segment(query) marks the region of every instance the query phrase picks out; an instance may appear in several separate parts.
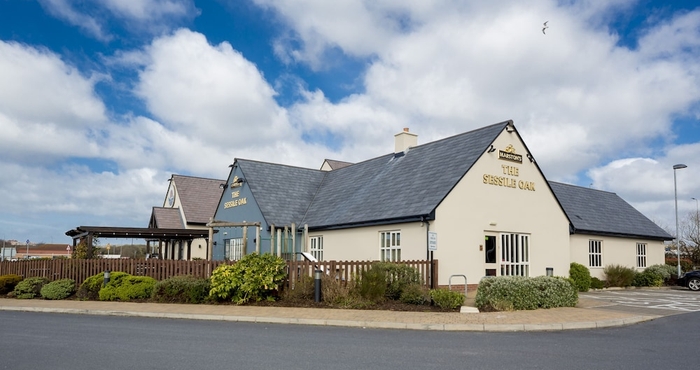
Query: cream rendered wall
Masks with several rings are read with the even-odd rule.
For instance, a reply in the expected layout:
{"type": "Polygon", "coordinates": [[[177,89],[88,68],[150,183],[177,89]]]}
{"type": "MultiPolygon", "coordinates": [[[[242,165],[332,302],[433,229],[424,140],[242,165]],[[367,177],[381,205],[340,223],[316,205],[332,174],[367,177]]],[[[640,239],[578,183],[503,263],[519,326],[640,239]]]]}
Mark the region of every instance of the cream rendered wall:
{"type": "Polygon", "coordinates": [[[640,239],[603,236],[579,234],[575,234],[570,236],[571,261],[579,263],[589,268],[592,277],[596,277],[602,280],[604,279],[604,267],[608,265],[620,265],[632,268],[638,271],[643,271],[644,268],[636,268],[636,247],[637,243],[647,243],[647,267],[652,265],[665,263],[665,255],[664,257],[665,246],[663,241],[640,239]],[[602,267],[589,267],[589,240],[602,240],[602,267]]]}
{"type": "MultiPolygon", "coordinates": [[[[553,267],[556,276],[568,276],[569,264],[569,223],[567,218],[537,167],[528,160],[524,146],[515,132],[511,133],[504,130],[494,142],[495,152],[485,153],[436,209],[436,219],[429,229],[438,233],[438,250],[434,255],[439,261],[439,285],[446,285],[451,274],[466,274],[469,284],[476,284],[485,274],[485,252],[479,248],[484,245],[485,233],[491,232],[498,236],[499,232],[530,234],[530,276],[546,275],[546,267],[553,267]],[[515,153],[523,156],[522,164],[498,158],[499,150],[503,150],[510,145],[514,147],[515,153]],[[484,175],[504,177],[516,184],[515,188],[485,183],[484,175]],[[521,182],[534,183],[534,191],[520,188],[521,182]]],[[[499,236],[497,242],[497,261],[501,261],[499,236]]],[[[452,284],[462,284],[456,278],[452,284]]]]}
{"type": "Polygon", "coordinates": [[[380,260],[380,232],[387,231],[401,231],[401,246],[402,260],[426,260],[427,231],[425,226],[421,226],[421,222],[399,224],[335,230],[326,230],[318,232],[309,231],[309,237],[323,236],[323,246],[324,260],[337,260],[341,261],[360,260],[380,260]]]}

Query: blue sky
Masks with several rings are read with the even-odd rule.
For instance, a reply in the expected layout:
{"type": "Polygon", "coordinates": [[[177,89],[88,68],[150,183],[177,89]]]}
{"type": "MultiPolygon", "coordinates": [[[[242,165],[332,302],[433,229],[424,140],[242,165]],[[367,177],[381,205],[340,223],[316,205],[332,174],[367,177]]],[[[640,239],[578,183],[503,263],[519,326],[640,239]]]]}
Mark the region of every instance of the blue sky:
{"type": "Polygon", "coordinates": [[[674,227],[672,164],[685,163],[689,168],[678,172],[679,212],[682,216],[695,211],[700,196],[700,8],[692,1],[450,1],[248,0],[226,1],[154,0],[0,0],[0,238],[44,242],[71,242],[64,232],[79,225],[147,226],[152,206],[162,206],[171,173],[224,179],[235,157],[319,168],[324,158],[351,161],[364,160],[393,151],[393,135],[406,126],[424,143],[512,118],[548,179],[616,192],[663,227],[674,227]],[[546,36],[541,31],[543,21],[549,21],[546,36]]]}

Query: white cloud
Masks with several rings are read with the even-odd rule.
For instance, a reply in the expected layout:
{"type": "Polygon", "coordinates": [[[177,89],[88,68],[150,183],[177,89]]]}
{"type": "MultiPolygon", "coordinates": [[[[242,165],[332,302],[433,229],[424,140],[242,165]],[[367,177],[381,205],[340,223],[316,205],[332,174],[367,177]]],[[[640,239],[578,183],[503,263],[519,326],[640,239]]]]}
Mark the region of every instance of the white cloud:
{"type": "Polygon", "coordinates": [[[196,17],[199,13],[192,0],[101,0],[84,4],[63,0],[39,0],[44,9],[53,16],[81,29],[82,31],[98,40],[105,42],[111,41],[114,37],[109,30],[110,17],[114,17],[123,24],[125,29],[134,34],[144,31],[148,33],[155,34],[165,31],[178,22],[196,17]]]}
{"type": "Polygon", "coordinates": [[[40,4],[53,16],[63,20],[74,26],[76,26],[100,41],[110,41],[113,37],[105,31],[100,21],[91,15],[85,14],[74,8],[72,3],[67,0],[39,0],[40,4]]]}
{"type": "MultiPolygon", "coordinates": [[[[600,24],[614,12],[627,10],[628,4],[618,2],[601,5],[597,2],[578,2],[569,7],[559,6],[554,1],[485,3],[481,2],[407,2],[381,1],[369,3],[343,2],[339,14],[311,0],[258,1],[277,10],[301,42],[297,49],[287,51],[314,66],[324,63],[324,50],[334,46],[353,56],[373,56],[364,77],[365,92],[345,99],[336,105],[315,97],[292,107],[309,130],[329,131],[343,138],[350,146],[345,153],[355,153],[351,147],[358,141],[373,143],[386,142],[386,132],[396,132],[406,125],[419,135],[419,142],[470,130],[488,124],[512,118],[547,175],[554,179],[576,180],[577,173],[619,155],[649,155],[648,143],[659,138],[672,140],[671,123],[676,116],[688,114],[700,100],[698,53],[690,51],[700,40],[697,28],[699,11],[677,16],[659,28],[652,28],[641,42],[640,50],[631,50],[617,45],[618,37],[600,24]],[[658,33],[674,38],[665,28],[681,32],[681,41],[665,43],[665,53],[681,52],[694,58],[672,58],[650,57],[647,51],[662,40],[652,42],[658,33]],[[390,10],[403,14],[412,28],[387,27],[382,21],[390,10]],[[344,18],[359,19],[353,28],[342,27],[344,18]],[[368,117],[356,112],[381,111],[382,115],[368,117]],[[548,19],[550,28],[547,35],[542,35],[541,26],[548,19]]],[[[376,149],[364,154],[367,158],[380,153],[376,149]]]]}
{"type": "Polygon", "coordinates": [[[93,92],[95,79],[83,76],[75,68],[64,63],[58,56],[47,50],[39,49],[16,43],[0,41],[0,123],[0,151],[4,158],[13,158],[18,161],[47,163],[69,156],[95,155],[98,151],[91,136],[97,135],[106,122],[104,103],[93,92]]]}

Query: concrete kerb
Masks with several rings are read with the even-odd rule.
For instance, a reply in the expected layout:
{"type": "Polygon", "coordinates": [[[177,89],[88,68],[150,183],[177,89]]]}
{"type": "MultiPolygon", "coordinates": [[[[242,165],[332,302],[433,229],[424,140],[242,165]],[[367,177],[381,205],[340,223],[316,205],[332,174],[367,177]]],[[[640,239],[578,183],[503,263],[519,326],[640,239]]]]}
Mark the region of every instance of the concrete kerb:
{"type": "Polygon", "coordinates": [[[291,318],[262,316],[240,316],[208,314],[175,313],[84,309],[64,308],[28,307],[16,307],[2,306],[0,310],[8,311],[56,313],[73,314],[132,317],[142,317],[176,319],[240,322],[268,324],[290,324],[385,329],[401,329],[431,331],[515,332],[528,331],[549,331],[572,330],[603,328],[631,325],[655,319],[660,316],[637,316],[621,319],[611,319],[595,321],[530,324],[457,324],[392,322],[324,319],[291,318]]]}

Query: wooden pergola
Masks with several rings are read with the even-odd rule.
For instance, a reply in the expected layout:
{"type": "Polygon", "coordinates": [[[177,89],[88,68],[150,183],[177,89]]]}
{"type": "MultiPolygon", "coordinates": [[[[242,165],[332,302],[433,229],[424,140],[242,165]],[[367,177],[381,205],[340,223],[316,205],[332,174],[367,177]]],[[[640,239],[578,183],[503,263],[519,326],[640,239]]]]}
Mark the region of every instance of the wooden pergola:
{"type": "Polygon", "coordinates": [[[73,251],[82,239],[87,239],[88,251],[87,250],[88,258],[92,257],[94,248],[93,243],[93,238],[104,238],[121,239],[136,238],[145,240],[149,249],[151,241],[158,241],[158,248],[161,255],[163,246],[168,246],[172,243],[187,243],[187,259],[190,259],[189,253],[192,241],[199,238],[207,239],[207,246],[209,246],[210,230],[204,229],[172,229],[150,228],[117,227],[97,226],[80,226],[76,228],[68,231],[65,234],[73,239],[73,251]]]}

